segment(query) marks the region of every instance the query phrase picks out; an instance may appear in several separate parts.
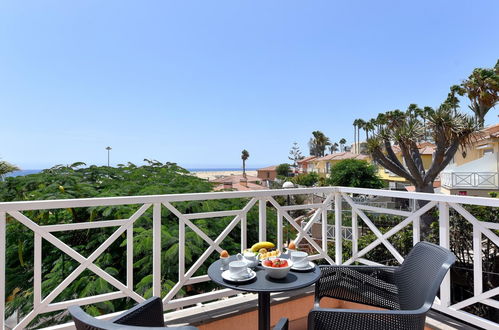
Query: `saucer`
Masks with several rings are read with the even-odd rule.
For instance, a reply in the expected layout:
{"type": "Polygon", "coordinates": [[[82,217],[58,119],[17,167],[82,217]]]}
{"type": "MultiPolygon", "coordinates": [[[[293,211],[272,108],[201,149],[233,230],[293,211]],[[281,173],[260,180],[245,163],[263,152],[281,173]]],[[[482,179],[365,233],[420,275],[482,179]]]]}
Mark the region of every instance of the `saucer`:
{"type": "Polygon", "coordinates": [[[313,262],[309,262],[305,267],[298,267],[294,265],[291,268],[291,270],[300,271],[307,271],[312,269],[316,266],[315,265],[313,262]]]}
{"type": "Polygon", "coordinates": [[[236,279],[231,277],[230,274],[230,270],[223,271],[221,275],[224,280],[232,282],[237,282],[237,283],[250,281],[256,277],[256,272],[252,271],[254,270],[249,269],[249,275],[246,277],[244,277],[236,279]]]}

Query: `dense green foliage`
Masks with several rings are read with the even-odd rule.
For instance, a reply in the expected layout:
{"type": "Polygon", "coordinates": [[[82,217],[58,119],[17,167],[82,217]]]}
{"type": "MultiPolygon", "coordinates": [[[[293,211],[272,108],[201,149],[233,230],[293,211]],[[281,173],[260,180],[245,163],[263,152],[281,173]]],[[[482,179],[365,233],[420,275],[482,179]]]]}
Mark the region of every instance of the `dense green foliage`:
{"type": "Polygon", "coordinates": [[[284,163],[282,164],[281,164],[276,167],[276,171],[278,176],[283,176],[285,177],[289,176],[291,168],[289,164],[285,163],[284,163]]]}
{"type": "MultiPolygon", "coordinates": [[[[58,166],[33,175],[9,178],[0,183],[0,201],[40,200],[161,194],[209,192],[212,188],[211,183],[193,176],[175,164],[148,161],[146,166],[123,165],[116,168],[91,166],[86,168],[78,168],[84,164],[80,163],[69,166],[58,166]]],[[[32,310],[33,292],[33,232],[9,216],[7,222],[7,266],[6,292],[8,297],[7,316],[17,309],[21,316],[32,310]]],[[[71,223],[129,218],[141,205],[125,205],[82,208],[73,208],[22,212],[28,217],[40,225],[71,223]]],[[[152,295],[152,206],[134,223],[134,288],[137,293],[146,297],[152,295]]],[[[178,278],[178,218],[163,206],[162,211],[162,268],[161,272],[162,296],[166,295],[178,278]]],[[[43,266],[42,296],[44,297],[65,279],[80,264],[44,240],[42,252],[43,266]]],[[[111,228],[54,232],[55,236],[86,258],[117,229],[111,228]]],[[[87,269],[80,275],[56,298],[55,302],[115,291],[116,289],[87,269]]],[[[123,283],[126,283],[126,235],[122,234],[94,263],[123,283]]],[[[247,203],[247,199],[180,202],[172,203],[181,213],[207,212],[222,210],[241,209],[247,203]]],[[[197,260],[209,245],[187,227],[185,250],[187,269],[197,260]]],[[[192,220],[194,224],[214,240],[228,225],[233,217],[192,220]]],[[[94,315],[127,309],[135,303],[129,299],[119,299],[86,306],[88,312],[94,315]]],[[[240,230],[237,226],[223,242],[221,246],[232,254],[240,250],[240,230]]],[[[185,286],[177,296],[196,294],[214,288],[211,282],[185,286]]],[[[64,322],[61,312],[54,312],[51,318],[41,317],[32,322],[30,326],[36,328],[59,319],[64,322]]],[[[268,235],[271,240],[275,234],[275,210],[268,207],[268,235]]],[[[254,206],[247,215],[249,229],[257,226],[258,209],[254,206]]],[[[219,255],[215,252],[194,275],[206,274],[207,266],[219,255]]],[[[248,230],[248,241],[250,245],[257,241],[257,231],[248,230]]]]}
{"type": "Polygon", "coordinates": [[[305,173],[297,175],[291,179],[292,182],[298,185],[300,185],[310,187],[314,186],[319,180],[319,176],[318,174],[314,172],[309,172],[311,173],[305,173]]]}
{"type": "Polygon", "coordinates": [[[383,188],[383,182],[377,175],[376,167],[362,160],[350,159],[346,159],[334,164],[331,168],[331,173],[329,177],[326,181],[327,184],[335,186],[343,186],[369,188],[383,188]]]}

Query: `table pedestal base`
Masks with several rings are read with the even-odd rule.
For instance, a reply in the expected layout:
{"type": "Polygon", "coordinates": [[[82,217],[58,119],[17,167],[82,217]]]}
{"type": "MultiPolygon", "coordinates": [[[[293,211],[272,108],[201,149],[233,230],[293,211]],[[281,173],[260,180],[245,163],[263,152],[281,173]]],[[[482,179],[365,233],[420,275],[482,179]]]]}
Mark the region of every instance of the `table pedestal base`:
{"type": "Polygon", "coordinates": [[[258,316],[259,330],[270,330],[270,293],[266,292],[261,292],[259,293],[258,294],[258,316]]]}

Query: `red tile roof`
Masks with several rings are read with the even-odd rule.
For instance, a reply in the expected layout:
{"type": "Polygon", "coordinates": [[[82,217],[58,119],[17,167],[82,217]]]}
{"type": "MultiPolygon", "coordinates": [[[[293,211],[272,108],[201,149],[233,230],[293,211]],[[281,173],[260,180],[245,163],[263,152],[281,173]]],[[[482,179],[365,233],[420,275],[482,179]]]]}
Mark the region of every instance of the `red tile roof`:
{"type": "Polygon", "coordinates": [[[308,162],[318,157],[315,156],[310,156],[306,157],[296,162],[299,164],[306,162],[308,162]]]}
{"type": "Polygon", "coordinates": [[[479,132],[477,134],[477,139],[479,140],[483,140],[485,139],[499,137],[499,123],[497,124],[496,124],[486,127],[479,132]]]}
{"type": "Polygon", "coordinates": [[[257,171],[275,171],[277,167],[278,166],[270,166],[268,167],[257,169],[257,171]]]}
{"type": "MultiPolygon", "coordinates": [[[[434,153],[436,146],[436,145],[430,142],[423,142],[418,145],[420,154],[425,155],[431,155],[434,153]]],[[[399,146],[397,145],[393,145],[392,148],[395,154],[396,153],[401,153],[401,150],[399,146]]]]}
{"type": "Polygon", "coordinates": [[[341,152],[339,153],[335,153],[319,158],[317,158],[313,161],[320,161],[337,160],[352,159],[356,159],[363,160],[368,158],[368,156],[362,154],[358,154],[350,152],[341,152]]]}

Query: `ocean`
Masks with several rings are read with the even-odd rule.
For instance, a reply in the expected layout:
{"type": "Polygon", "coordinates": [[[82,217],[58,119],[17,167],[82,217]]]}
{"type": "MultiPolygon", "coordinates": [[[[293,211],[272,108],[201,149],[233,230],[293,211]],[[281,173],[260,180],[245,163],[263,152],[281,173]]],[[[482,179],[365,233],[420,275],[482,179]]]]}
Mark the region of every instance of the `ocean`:
{"type": "MultiPolygon", "coordinates": [[[[242,168],[225,168],[222,167],[218,168],[186,168],[191,172],[209,172],[228,171],[242,171],[242,168]]],[[[6,175],[6,177],[12,177],[29,175],[38,173],[42,171],[41,169],[31,169],[27,170],[22,170],[13,172],[6,175]]],[[[257,170],[257,168],[246,168],[247,171],[252,171],[257,170]]]]}

